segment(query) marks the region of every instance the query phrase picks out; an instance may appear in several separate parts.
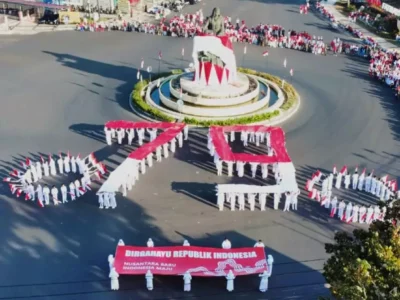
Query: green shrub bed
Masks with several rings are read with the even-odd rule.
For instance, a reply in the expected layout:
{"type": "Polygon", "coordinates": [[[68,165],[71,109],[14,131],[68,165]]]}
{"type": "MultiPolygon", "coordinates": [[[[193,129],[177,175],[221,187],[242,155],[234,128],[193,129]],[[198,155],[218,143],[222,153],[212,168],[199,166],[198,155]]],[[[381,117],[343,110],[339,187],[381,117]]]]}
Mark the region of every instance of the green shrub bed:
{"type": "MultiPolygon", "coordinates": [[[[184,123],[193,125],[209,127],[207,126],[218,125],[223,126],[239,124],[241,125],[261,122],[269,120],[279,115],[281,110],[274,110],[276,111],[258,114],[251,116],[233,118],[222,120],[202,120],[194,118],[185,117],[183,121],[184,123]]],[[[132,94],[132,102],[135,107],[157,119],[164,121],[172,122],[176,119],[170,116],[147,104],[142,94],[143,89],[149,84],[148,80],[144,80],[135,84],[132,94]]],[[[295,104],[298,99],[298,95],[292,85],[285,83],[284,85],[283,92],[285,97],[285,101],[281,108],[283,110],[288,110],[295,104]]],[[[271,81],[281,87],[282,81],[280,78],[266,73],[258,72],[252,69],[238,68],[240,72],[261,77],[271,81]]],[[[173,74],[181,74],[183,70],[173,70],[167,73],[161,73],[153,79],[156,79],[169,76],[173,74]]]]}

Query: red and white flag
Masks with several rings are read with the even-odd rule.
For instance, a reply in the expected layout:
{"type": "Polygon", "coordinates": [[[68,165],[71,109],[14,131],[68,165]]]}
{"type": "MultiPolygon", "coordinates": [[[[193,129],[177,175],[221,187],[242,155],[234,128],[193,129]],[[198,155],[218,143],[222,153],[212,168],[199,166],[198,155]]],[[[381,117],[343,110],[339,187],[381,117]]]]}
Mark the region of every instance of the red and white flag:
{"type": "Polygon", "coordinates": [[[79,190],[80,196],[84,195],[86,191],[83,187],[79,187],[79,190]]]}
{"type": "Polygon", "coordinates": [[[17,190],[16,197],[20,197],[21,193],[22,195],[22,191],[19,187],[17,190]]]}
{"type": "Polygon", "coordinates": [[[287,60],[285,57],[283,64],[284,68],[288,67],[287,66],[287,60]]]}
{"type": "Polygon", "coordinates": [[[335,207],[333,207],[331,208],[330,217],[333,218],[335,216],[337,209],[336,205],[335,207]]]}
{"type": "Polygon", "coordinates": [[[185,50],[186,49],[182,48],[181,53],[182,56],[184,56],[185,52],[185,50]]]}
{"type": "Polygon", "coordinates": [[[386,175],[382,177],[382,180],[385,184],[388,180],[388,175],[386,175]]]}
{"type": "Polygon", "coordinates": [[[316,199],[319,203],[321,200],[321,195],[320,191],[317,191],[316,194],[316,199]]]}
{"type": "Polygon", "coordinates": [[[343,176],[344,175],[347,173],[347,166],[343,166],[340,172],[343,176]]]}
{"type": "Polygon", "coordinates": [[[39,198],[37,202],[39,207],[44,208],[44,204],[43,203],[39,198]]]}
{"type": "Polygon", "coordinates": [[[163,52],[159,51],[159,54],[158,57],[160,61],[162,58],[162,53],[163,52]]]}
{"type": "Polygon", "coordinates": [[[351,223],[353,219],[353,214],[352,214],[348,216],[346,220],[346,223],[351,223]]]}
{"type": "Polygon", "coordinates": [[[53,159],[51,154],[50,153],[48,157],[49,159],[49,164],[53,159]]]}
{"type": "Polygon", "coordinates": [[[345,221],[346,219],[346,210],[344,210],[343,213],[341,220],[341,221],[345,221]]]}
{"type": "Polygon", "coordinates": [[[41,155],[40,157],[42,165],[44,163],[44,159],[41,155]]]}
{"type": "Polygon", "coordinates": [[[311,180],[307,180],[306,185],[305,187],[306,191],[311,191],[312,185],[312,181],[311,180]]]}
{"type": "Polygon", "coordinates": [[[321,206],[324,206],[325,204],[328,200],[329,199],[325,196],[323,196],[321,200],[321,206]]]}
{"type": "Polygon", "coordinates": [[[262,54],[264,57],[269,55],[269,54],[268,50],[264,51],[262,54]]]}
{"type": "Polygon", "coordinates": [[[12,178],[8,177],[4,178],[3,177],[3,182],[11,182],[12,180],[12,178]]]}
{"type": "Polygon", "coordinates": [[[21,165],[26,171],[27,167],[27,166],[25,162],[23,161],[21,161],[21,165]]]}
{"type": "Polygon", "coordinates": [[[69,158],[71,158],[70,151],[68,149],[67,156],[69,158]]]}
{"type": "Polygon", "coordinates": [[[28,158],[27,157],[25,162],[27,166],[30,166],[31,164],[31,160],[28,158]]]}
{"type": "Polygon", "coordinates": [[[290,75],[293,76],[294,72],[293,74],[293,69],[290,69],[290,75]]]}
{"type": "Polygon", "coordinates": [[[10,175],[16,177],[18,177],[18,170],[14,169],[11,173],[10,171],[10,175]]]}
{"type": "Polygon", "coordinates": [[[315,199],[317,195],[317,191],[314,187],[311,192],[310,190],[308,197],[311,199],[315,199]]]}
{"type": "Polygon", "coordinates": [[[15,185],[11,184],[9,184],[10,190],[12,194],[14,194],[16,190],[16,189],[15,185]]]}
{"type": "Polygon", "coordinates": [[[101,180],[102,177],[100,171],[99,171],[95,172],[95,173],[99,180],[101,180]]]}
{"type": "Polygon", "coordinates": [[[333,174],[336,175],[337,173],[337,169],[335,164],[333,167],[333,174]]]}
{"type": "Polygon", "coordinates": [[[28,194],[26,194],[25,197],[25,201],[27,201],[31,199],[30,195],[28,194]]]}
{"type": "Polygon", "coordinates": [[[362,213],[360,217],[360,222],[365,222],[366,218],[366,212],[364,213],[362,213]]]}
{"type": "Polygon", "coordinates": [[[101,163],[99,163],[98,165],[97,163],[97,168],[100,172],[101,174],[105,174],[106,172],[106,168],[105,164],[101,163]]]}
{"type": "Polygon", "coordinates": [[[397,191],[397,179],[396,181],[395,179],[390,182],[390,187],[392,191],[393,192],[397,191]]]}
{"type": "Polygon", "coordinates": [[[145,68],[144,67],[144,59],[142,58],[140,66],[141,69],[145,68]]]}

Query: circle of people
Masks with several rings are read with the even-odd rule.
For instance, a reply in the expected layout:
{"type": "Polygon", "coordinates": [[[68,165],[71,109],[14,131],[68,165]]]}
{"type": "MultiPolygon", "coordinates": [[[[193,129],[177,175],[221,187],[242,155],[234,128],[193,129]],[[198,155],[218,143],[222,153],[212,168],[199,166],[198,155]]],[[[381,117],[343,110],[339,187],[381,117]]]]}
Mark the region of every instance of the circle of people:
{"type": "Polygon", "coordinates": [[[50,204],[51,199],[56,206],[60,203],[59,192],[60,189],[62,203],[68,203],[68,194],[71,201],[75,201],[79,197],[85,194],[90,189],[91,177],[94,173],[100,178],[106,171],[105,166],[97,161],[92,153],[86,158],[81,159],[79,154],[75,157],[68,153],[64,158],[60,152],[58,160],[56,162],[50,154],[47,161],[40,155],[40,161],[33,162],[29,157],[24,162],[20,162],[25,171],[14,169],[10,174],[11,177],[6,178],[3,180],[9,183],[10,191],[18,197],[25,193],[25,200],[37,201],[40,208],[50,204]],[[64,184],[58,189],[54,184],[51,188],[47,185],[38,184],[35,188],[34,184],[43,178],[54,176],[58,174],[68,174],[70,173],[79,173],[83,177],[69,183],[68,187],[64,184]],[[89,161],[86,164],[86,159],[89,161]]]}
{"type": "Polygon", "coordinates": [[[332,193],[333,185],[336,189],[340,189],[343,183],[346,190],[351,186],[353,190],[365,191],[377,197],[382,201],[390,201],[396,197],[397,185],[397,180],[389,180],[388,175],[378,178],[373,171],[366,176],[366,169],[363,170],[361,174],[358,174],[358,167],[356,167],[353,174],[350,174],[345,165],[338,173],[335,165],[332,173],[326,176],[319,171],[313,174],[312,179],[308,180],[306,184],[306,190],[309,191],[309,198],[315,199],[328,209],[330,209],[330,218],[336,216],[342,221],[349,223],[365,223],[369,224],[376,220],[383,220],[386,213],[386,207],[381,208],[375,204],[368,207],[364,206],[359,206],[350,202],[346,204],[344,200],[339,201],[335,195],[332,199],[332,193]],[[314,185],[319,183],[321,181],[321,191],[317,190],[314,185]]]}
{"type": "MultiPolygon", "coordinates": [[[[268,255],[267,261],[268,269],[259,274],[260,280],[259,290],[262,292],[266,292],[268,289],[268,280],[272,273],[272,268],[274,260],[272,255],[268,255]]],[[[118,282],[119,275],[116,271],[114,264],[115,259],[112,254],[108,256],[109,267],[110,269],[109,277],[111,281],[111,290],[119,290],[119,280],[118,282]]],[[[226,276],[227,282],[226,288],[228,292],[232,292],[234,289],[234,279],[236,278],[232,270],[230,270],[226,276]]],[[[192,277],[190,272],[186,272],[183,276],[184,286],[184,292],[191,292],[191,283],[192,277]]],[[[145,275],[146,282],[146,286],[149,291],[153,291],[154,287],[153,281],[154,277],[151,271],[149,269],[145,275]]],[[[222,249],[228,250],[232,248],[231,242],[226,238],[222,241],[222,249]]],[[[262,240],[258,240],[253,247],[257,247],[266,248],[262,240]]],[[[155,247],[153,240],[150,237],[147,242],[147,247],[151,248],[155,247]]],[[[185,239],[182,246],[189,247],[190,243],[185,239]]],[[[118,246],[124,246],[125,244],[123,240],[119,240],[118,246]]]]}

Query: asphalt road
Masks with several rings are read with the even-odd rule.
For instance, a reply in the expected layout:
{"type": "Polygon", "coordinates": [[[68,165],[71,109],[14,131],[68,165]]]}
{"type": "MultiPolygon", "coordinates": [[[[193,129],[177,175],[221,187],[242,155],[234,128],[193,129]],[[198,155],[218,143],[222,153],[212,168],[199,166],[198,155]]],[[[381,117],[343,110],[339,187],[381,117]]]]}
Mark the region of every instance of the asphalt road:
{"type": "MultiPolygon", "coordinates": [[[[115,211],[97,209],[95,190],[78,201],[57,207],[52,206],[40,209],[10,195],[7,185],[1,185],[0,206],[0,235],[3,241],[0,251],[0,299],[182,299],[186,298],[229,299],[314,299],[327,293],[321,271],[326,258],[324,243],[331,241],[335,230],[351,230],[355,227],[328,218],[327,211],[302,195],[297,212],[285,213],[281,211],[251,212],[218,212],[215,207],[214,186],[216,182],[259,182],[259,180],[217,177],[206,148],[206,141],[203,132],[193,131],[184,146],[175,155],[158,163],[142,177],[127,198],[118,197],[118,207],[115,211]],[[235,246],[250,246],[258,239],[263,239],[267,247],[267,254],[274,254],[275,264],[269,290],[265,295],[258,292],[259,278],[251,276],[237,279],[233,295],[226,292],[224,279],[193,279],[191,293],[183,294],[181,277],[156,277],[154,292],[147,293],[144,276],[121,278],[121,291],[109,292],[107,255],[114,252],[117,241],[121,238],[128,244],[144,245],[151,236],[157,245],[180,244],[186,237],[193,245],[218,246],[226,235],[235,246]]],[[[180,57],[181,48],[191,51],[191,40],[121,32],[99,33],[64,32],[1,40],[0,71],[1,106],[0,115],[0,175],[5,175],[22,157],[69,151],[73,154],[93,152],[112,169],[132,150],[128,147],[106,146],[103,134],[103,123],[113,119],[136,120],[128,108],[127,99],[136,79],[136,72],[142,58],[156,70],[159,49],[163,52],[162,70],[179,67],[184,63],[180,57]]],[[[295,69],[293,83],[302,96],[302,106],[294,117],[282,125],[286,132],[288,150],[297,168],[297,178],[301,186],[316,168],[331,169],[333,164],[365,167],[396,176],[398,171],[399,121],[399,104],[395,102],[392,92],[369,78],[365,61],[352,57],[317,56],[291,50],[271,49],[268,64],[262,56],[262,47],[248,46],[244,66],[288,77],[290,68],[295,69]],[[287,57],[288,69],[282,67],[287,57]]],[[[298,14],[298,1],[267,1],[215,0],[212,5],[205,1],[204,11],[207,15],[215,5],[220,7],[223,14],[251,21],[283,24],[286,29],[301,29],[330,41],[335,35],[347,40],[351,37],[331,31],[325,21],[312,14],[302,15],[298,14]]],[[[242,61],[243,45],[235,45],[238,63],[242,61]]],[[[358,201],[360,195],[349,193],[345,197],[358,201]]],[[[60,176],[56,182],[71,180],[60,176]]]]}

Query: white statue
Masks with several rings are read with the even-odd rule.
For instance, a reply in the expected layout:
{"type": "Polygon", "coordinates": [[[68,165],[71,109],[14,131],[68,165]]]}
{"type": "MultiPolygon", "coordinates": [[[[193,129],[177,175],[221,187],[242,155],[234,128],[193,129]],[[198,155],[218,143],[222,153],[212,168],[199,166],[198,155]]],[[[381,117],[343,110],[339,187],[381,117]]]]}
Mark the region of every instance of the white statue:
{"type": "Polygon", "coordinates": [[[186,292],[190,292],[191,290],[191,283],[192,277],[189,272],[187,272],[183,275],[184,285],[184,291],[186,292]]]}
{"type": "Polygon", "coordinates": [[[185,239],[183,243],[183,246],[190,246],[190,243],[185,239]]]}
{"type": "Polygon", "coordinates": [[[154,247],[154,243],[150,237],[147,242],[147,247],[154,247]]]}
{"type": "Polygon", "coordinates": [[[227,281],[227,287],[226,287],[229,292],[232,292],[234,289],[234,281],[235,277],[232,271],[231,269],[226,277],[227,281]]]}
{"type": "Polygon", "coordinates": [[[110,272],[109,276],[111,280],[111,289],[114,290],[119,290],[119,283],[118,279],[119,275],[116,271],[114,267],[113,267],[110,272]]]}
{"type": "Polygon", "coordinates": [[[153,275],[150,270],[148,270],[145,276],[146,280],[146,286],[149,291],[152,291],[153,289],[153,275]]]}

